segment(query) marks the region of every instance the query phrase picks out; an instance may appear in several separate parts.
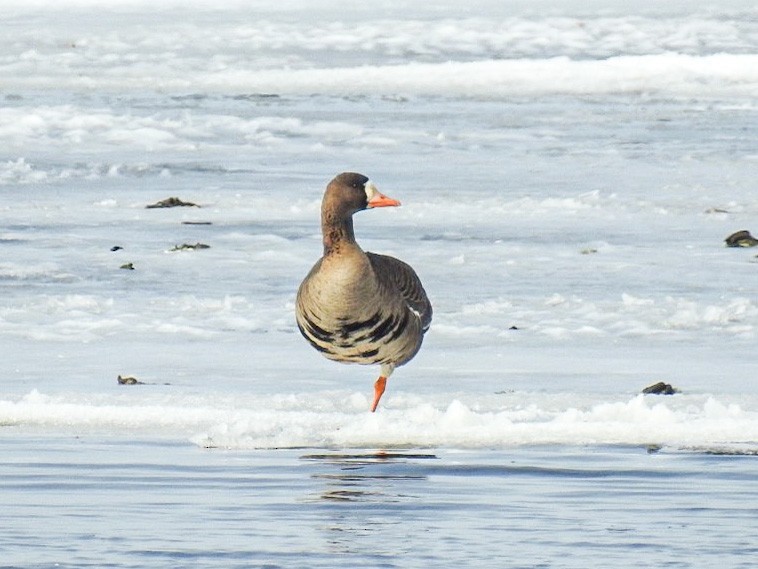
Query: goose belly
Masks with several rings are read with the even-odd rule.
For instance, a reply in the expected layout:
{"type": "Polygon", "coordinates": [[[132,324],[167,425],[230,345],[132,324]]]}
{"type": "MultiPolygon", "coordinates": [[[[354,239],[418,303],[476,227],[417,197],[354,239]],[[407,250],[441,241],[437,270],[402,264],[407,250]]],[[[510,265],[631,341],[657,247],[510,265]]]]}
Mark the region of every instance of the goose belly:
{"type": "Polygon", "coordinates": [[[329,317],[299,309],[297,313],[297,320],[300,331],[313,347],[330,359],[343,362],[366,364],[392,363],[400,366],[414,356],[420,346],[419,322],[416,316],[408,310],[386,313],[379,311],[374,312],[365,317],[350,316],[354,311],[346,311],[342,314],[329,317]]]}

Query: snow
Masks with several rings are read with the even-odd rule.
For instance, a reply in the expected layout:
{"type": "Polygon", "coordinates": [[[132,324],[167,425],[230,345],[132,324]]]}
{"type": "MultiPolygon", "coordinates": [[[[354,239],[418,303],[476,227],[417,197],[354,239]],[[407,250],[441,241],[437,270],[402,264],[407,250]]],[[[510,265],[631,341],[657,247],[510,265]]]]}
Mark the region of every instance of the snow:
{"type": "Polygon", "coordinates": [[[757,401],[751,370],[758,314],[752,281],[756,261],[750,251],[723,249],[724,236],[754,221],[755,136],[758,62],[754,6],[737,1],[720,7],[646,3],[633,13],[616,1],[601,2],[595,11],[553,3],[481,3],[481,14],[449,2],[435,8],[388,2],[384,9],[343,11],[337,2],[319,2],[301,19],[298,5],[274,8],[256,4],[195,2],[177,19],[169,2],[147,23],[148,2],[111,2],[100,12],[83,0],[62,7],[42,2],[8,2],[0,61],[4,79],[0,112],[0,188],[3,192],[0,327],[7,367],[0,422],[18,429],[139,430],[225,448],[388,445],[475,448],[531,444],[635,444],[650,440],[671,445],[754,444],[757,401]],[[360,213],[356,231],[365,248],[399,256],[417,268],[435,304],[435,318],[423,350],[390,384],[384,409],[376,417],[364,414],[373,371],[324,363],[299,337],[292,317],[294,290],[319,254],[319,198],[327,181],[341,170],[361,170],[404,206],[394,211],[360,213]],[[683,393],[663,401],[637,395],[642,387],[661,378],[681,384],[683,393]],[[146,211],[145,205],[176,194],[200,207],[146,211]],[[142,376],[147,385],[128,391],[113,381],[118,374],[142,376]],[[208,250],[172,251],[181,244],[203,242],[208,250]]]}

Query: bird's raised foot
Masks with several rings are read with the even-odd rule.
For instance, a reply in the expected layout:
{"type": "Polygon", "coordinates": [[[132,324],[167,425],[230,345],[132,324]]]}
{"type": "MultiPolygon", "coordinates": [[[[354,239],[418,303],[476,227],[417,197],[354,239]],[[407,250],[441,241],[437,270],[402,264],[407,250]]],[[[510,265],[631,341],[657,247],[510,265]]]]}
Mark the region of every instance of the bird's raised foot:
{"type": "Polygon", "coordinates": [[[374,385],[375,393],[374,399],[371,408],[371,412],[375,412],[381,398],[385,390],[387,378],[381,375],[376,381],[374,385]]]}

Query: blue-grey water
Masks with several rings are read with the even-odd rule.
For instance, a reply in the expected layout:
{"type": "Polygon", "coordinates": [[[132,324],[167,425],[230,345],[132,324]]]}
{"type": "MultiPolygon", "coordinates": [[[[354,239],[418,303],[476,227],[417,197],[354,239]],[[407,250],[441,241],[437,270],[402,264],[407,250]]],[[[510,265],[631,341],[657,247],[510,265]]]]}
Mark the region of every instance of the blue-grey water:
{"type": "Polygon", "coordinates": [[[501,451],[369,450],[344,451],[307,449],[245,452],[203,451],[176,442],[90,438],[12,437],[2,441],[2,546],[4,567],[605,567],[753,567],[758,526],[753,456],[721,455],[693,451],[663,452],[637,447],[527,447],[501,451]]]}
{"type": "Polygon", "coordinates": [[[526,447],[504,451],[354,450],[207,451],[174,442],[112,438],[12,437],[2,441],[2,546],[4,567],[424,567],[603,567],[753,567],[758,523],[753,456],[719,455],[693,451],[661,452],[641,447],[526,447]]]}

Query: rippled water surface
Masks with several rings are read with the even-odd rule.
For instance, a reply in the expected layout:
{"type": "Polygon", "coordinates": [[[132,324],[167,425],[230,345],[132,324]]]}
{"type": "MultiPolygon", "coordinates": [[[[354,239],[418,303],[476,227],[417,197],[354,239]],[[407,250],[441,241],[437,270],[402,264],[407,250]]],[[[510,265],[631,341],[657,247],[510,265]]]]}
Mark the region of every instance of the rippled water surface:
{"type": "Polygon", "coordinates": [[[14,437],[3,440],[2,491],[4,565],[30,567],[143,566],[256,567],[426,567],[433,565],[476,567],[599,567],[611,562],[636,567],[751,566],[756,550],[757,515],[752,456],[707,454],[699,451],[658,452],[640,447],[533,447],[494,452],[406,450],[364,450],[349,452],[311,449],[243,452],[205,451],[172,442],[141,440],[14,437]],[[29,447],[40,449],[30,457],[29,447]]]}

